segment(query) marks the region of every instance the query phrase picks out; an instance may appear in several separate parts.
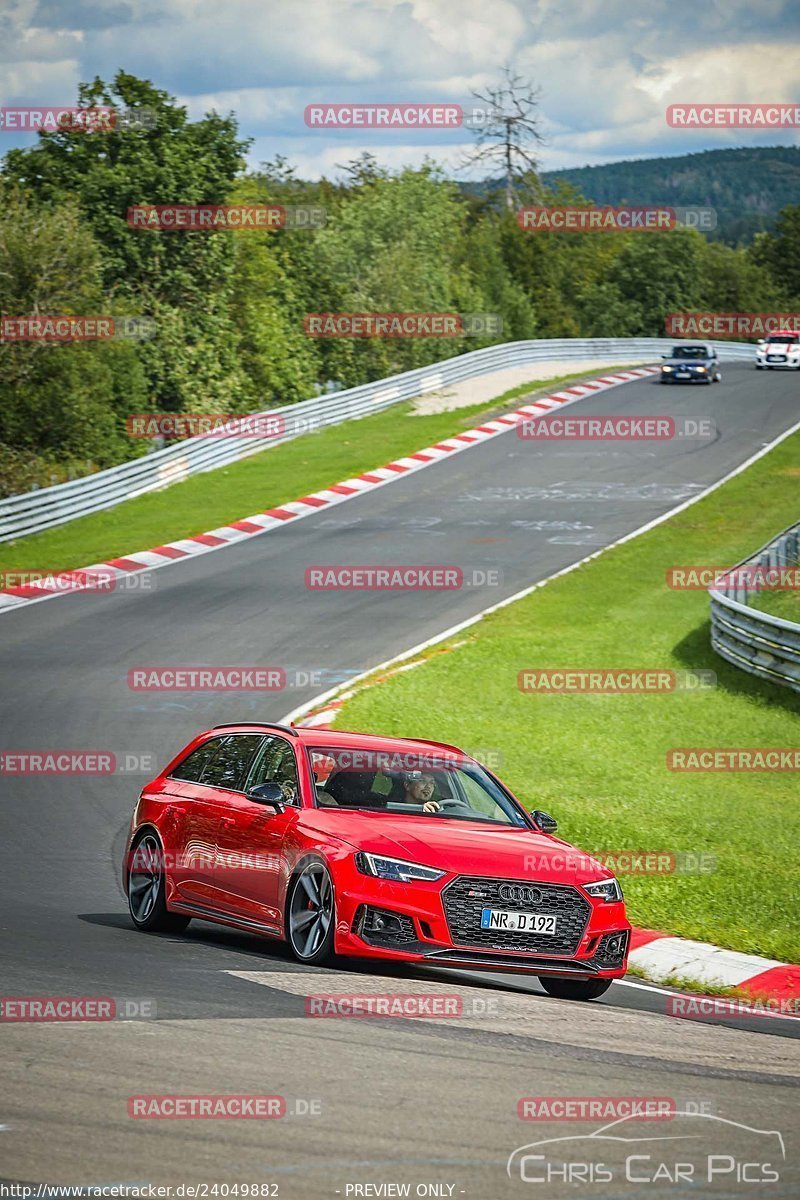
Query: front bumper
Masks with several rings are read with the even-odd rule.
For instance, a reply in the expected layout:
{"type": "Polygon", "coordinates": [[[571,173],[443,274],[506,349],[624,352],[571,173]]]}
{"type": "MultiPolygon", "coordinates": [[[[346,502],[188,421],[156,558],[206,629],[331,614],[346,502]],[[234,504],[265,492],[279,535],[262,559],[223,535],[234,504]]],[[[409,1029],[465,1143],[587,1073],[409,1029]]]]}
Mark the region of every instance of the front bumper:
{"type": "Polygon", "coordinates": [[[715,372],[709,369],[701,372],[694,368],[682,369],[683,375],[679,378],[675,369],[669,372],[662,369],[660,376],[662,382],[676,382],[682,384],[700,382],[707,382],[714,377],[715,372]]]}
{"type": "Polygon", "coordinates": [[[757,353],[756,358],[756,365],[762,367],[797,369],[800,368],[800,355],[776,354],[763,354],[757,353]]]}
{"type": "MultiPolygon", "coordinates": [[[[335,952],[342,955],[460,969],[502,971],[581,978],[618,978],[625,975],[631,928],[622,902],[605,903],[589,896],[579,888],[569,884],[450,875],[434,883],[402,884],[361,876],[354,868],[336,882],[337,904],[335,952]],[[496,930],[493,935],[480,929],[480,909],[485,905],[495,907],[494,887],[519,883],[539,889],[541,896],[535,911],[558,912],[562,936],[509,934],[496,930]],[[466,897],[471,889],[482,894],[466,897]]],[[[502,907],[514,909],[514,902],[502,902],[502,907]]]]}

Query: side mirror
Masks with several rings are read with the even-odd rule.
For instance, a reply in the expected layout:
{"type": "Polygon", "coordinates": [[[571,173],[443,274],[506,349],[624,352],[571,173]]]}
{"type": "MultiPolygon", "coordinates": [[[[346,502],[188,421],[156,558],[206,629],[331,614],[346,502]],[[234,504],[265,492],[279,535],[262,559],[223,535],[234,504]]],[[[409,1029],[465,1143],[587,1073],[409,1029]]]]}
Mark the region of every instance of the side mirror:
{"type": "Polygon", "coordinates": [[[541,810],[533,810],[531,815],[538,828],[545,833],[552,833],[556,831],[558,826],[557,820],[549,814],[541,810]]]}
{"type": "Polygon", "coordinates": [[[268,782],[253,787],[247,794],[247,798],[253,801],[275,809],[276,813],[283,813],[285,806],[284,794],[280,784],[273,782],[268,782]]]}
{"type": "Polygon", "coordinates": [[[661,359],[666,359],[670,357],[668,354],[661,354],[661,359]]]}

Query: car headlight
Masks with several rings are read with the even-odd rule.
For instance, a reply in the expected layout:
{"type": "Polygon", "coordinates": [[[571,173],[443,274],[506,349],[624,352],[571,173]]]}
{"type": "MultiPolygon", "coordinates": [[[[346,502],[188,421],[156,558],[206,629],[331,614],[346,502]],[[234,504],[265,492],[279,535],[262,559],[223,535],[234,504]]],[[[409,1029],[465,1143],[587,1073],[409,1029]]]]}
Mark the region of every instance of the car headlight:
{"type": "Polygon", "coordinates": [[[705,373],[707,372],[707,368],[704,366],[698,366],[696,369],[698,372],[705,373]]]}
{"type": "Polygon", "coordinates": [[[355,856],[356,865],[361,873],[387,880],[401,882],[424,881],[436,881],[445,875],[445,871],[398,859],[375,855],[365,852],[358,852],[355,856]]]}
{"type": "Polygon", "coordinates": [[[664,372],[670,372],[674,369],[671,366],[665,365],[660,369],[664,372]]]}
{"type": "Polygon", "coordinates": [[[593,897],[601,899],[606,902],[617,902],[623,900],[623,894],[618,880],[612,876],[612,877],[593,883],[583,885],[584,890],[593,897]]]}

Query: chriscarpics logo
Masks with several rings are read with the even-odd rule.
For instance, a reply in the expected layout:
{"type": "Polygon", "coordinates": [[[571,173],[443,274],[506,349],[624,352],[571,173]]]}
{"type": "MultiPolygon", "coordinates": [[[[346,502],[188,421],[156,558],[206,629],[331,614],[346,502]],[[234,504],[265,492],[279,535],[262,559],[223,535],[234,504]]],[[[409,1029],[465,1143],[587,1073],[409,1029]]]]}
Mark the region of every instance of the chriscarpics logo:
{"type": "Polygon", "coordinates": [[[530,1185],[555,1185],[596,1188],[600,1184],[660,1185],[671,1194],[687,1192],[712,1184],[731,1195],[752,1200],[754,1187],[779,1183],[786,1156],[783,1135],[775,1130],[758,1129],[710,1114],[681,1110],[672,1113],[668,1132],[658,1133],[644,1130],[636,1115],[625,1116],[599,1128],[592,1133],[537,1140],[514,1150],[506,1163],[509,1177],[530,1185]]]}

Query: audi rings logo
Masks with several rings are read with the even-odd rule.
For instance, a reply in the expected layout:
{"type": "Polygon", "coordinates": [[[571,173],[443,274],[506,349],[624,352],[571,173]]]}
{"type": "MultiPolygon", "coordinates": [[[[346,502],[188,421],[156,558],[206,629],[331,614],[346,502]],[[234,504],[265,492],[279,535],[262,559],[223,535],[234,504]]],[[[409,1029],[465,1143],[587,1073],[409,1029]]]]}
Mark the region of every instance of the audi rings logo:
{"type": "Polygon", "coordinates": [[[536,904],[540,902],[542,898],[541,891],[533,887],[515,884],[503,884],[499,889],[499,895],[502,900],[506,902],[536,904]]]}

